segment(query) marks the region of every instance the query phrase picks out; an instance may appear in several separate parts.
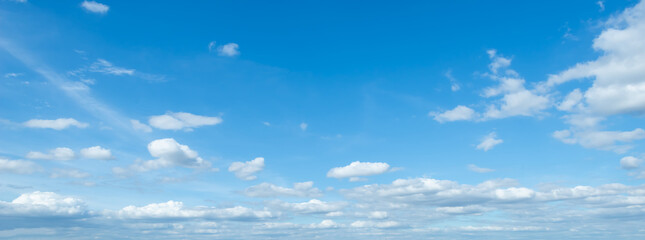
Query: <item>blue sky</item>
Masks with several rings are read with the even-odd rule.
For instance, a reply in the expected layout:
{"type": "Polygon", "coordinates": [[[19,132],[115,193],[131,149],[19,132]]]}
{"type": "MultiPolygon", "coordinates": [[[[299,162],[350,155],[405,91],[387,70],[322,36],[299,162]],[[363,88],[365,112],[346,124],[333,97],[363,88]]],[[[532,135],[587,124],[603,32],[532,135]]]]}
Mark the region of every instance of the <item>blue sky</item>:
{"type": "Polygon", "coordinates": [[[645,176],[642,116],[645,106],[645,3],[637,1],[533,1],[370,2],[322,1],[288,2],[209,1],[184,3],[137,1],[70,1],[0,0],[0,239],[124,239],[503,239],[642,239],[645,235],[645,176]]]}

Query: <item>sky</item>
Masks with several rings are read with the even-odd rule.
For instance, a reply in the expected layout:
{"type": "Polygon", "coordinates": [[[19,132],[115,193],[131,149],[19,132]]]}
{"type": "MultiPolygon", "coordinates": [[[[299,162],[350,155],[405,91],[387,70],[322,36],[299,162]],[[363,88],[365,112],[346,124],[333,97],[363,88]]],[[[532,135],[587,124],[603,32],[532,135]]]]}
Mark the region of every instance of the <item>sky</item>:
{"type": "Polygon", "coordinates": [[[645,239],[645,125],[645,2],[633,0],[511,1],[408,1],[404,2],[292,1],[78,1],[0,0],[0,239],[478,239],[645,239]]]}

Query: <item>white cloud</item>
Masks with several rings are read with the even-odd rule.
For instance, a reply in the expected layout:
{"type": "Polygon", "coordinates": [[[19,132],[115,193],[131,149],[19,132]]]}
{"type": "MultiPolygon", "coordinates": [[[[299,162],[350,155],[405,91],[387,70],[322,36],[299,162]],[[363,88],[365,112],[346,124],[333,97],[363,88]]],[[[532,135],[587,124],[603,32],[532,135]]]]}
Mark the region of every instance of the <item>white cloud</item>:
{"type": "Polygon", "coordinates": [[[429,113],[429,116],[434,116],[434,120],[441,123],[446,122],[459,121],[463,121],[474,120],[477,116],[476,112],[472,109],[462,105],[458,105],[458,106],[451,110],[446,111],[442,113],[437,113],[433,112],[429,113]]]}
{"type": "Polygon", "coordinates": [[[604,0],[600,0],[595,3],[599,6],[599,11],[602,12],[605,10],[604,0]]]}
{"type": "Polygon", "coordinates": [[[385,211],[373,211],[368,214],[368,218],[373,219],[383,219],[388,218],[388,213],[385,211]]]}
{"type": "Polygon", "coordinates": [[[550,102],[547,97],[538,95],[526,89],[521,90],[516,92],[508,93],[503,96],[500,105],[490,105],[484,115],[484,119],[495,119],[516,116],[533,116],[539,114],[544,110],[549,107],[550,102]]]}
{"type": "Polygon", "coordinates": [[[3,158],[0,158],[0,173],[7,173],[26,174],[30,174],[34,172],[38,171],[42,168],[40,166],[30,161],[18,160],[11,160],[3,158]]]}
{"type": "Polygon", "coordinates": [[[582,98],[583,100],[583,95],[580,90],[581,89],[575,89],[567,95],[563,101],[557,106],[557,109],[564,111],[581,110],[584,108],[581,104],[582,98]]]}
{"type": "Polygon", "coordinates": [[[50,176],[50,178],[86,178],[90,176],[92,176],[88,173],[79,171],[80,170],[72,169],[54,169],[50,176]]]}
{"type": "MultiPolygon", "coordinates": [[[[148,144],[148,150],[152,157],[157,157],[157,159],[134,163],[136,164],[129,166],[129,170],[140,171],[146,171],[177,166],[191,168],[210,168],[211,163],[202,159],[196,151],[191,150],[188,146],[180,144],[172,138],[166,138],[162,139],[159,139],[152,141],[148,144]]],[[[114,168],[113,172],[117,174],[124,174],[128,172],[128,169],[118,168],[114,168]]]]}
{"type": "Polygon", "coordinates": [[[620,161],[621,168],[626,169],[634,169],[639,168],[642,162],[642,159],[637,158],[632,156],[625,156],[627,157],[623,157],[620,161]]]}
{"type": "Polygon", "coordinates": [[[549,76],[547,82],[543,84],[543,88],[549,88],[577,79],[591,79],[594,83],[584,93],[584,101],[592,113],[608,115],[627,113],[643,113],[645,109],[645,60],[645,42],[641,41],[645,38],[645,2],[641,2],[632,8],[627,9],[622,13],[607,22],[607,27],[595,40],[592,47],[603,54],[595,60],[579,63],[572,67],[557,74],[549,76]]]}
{"type": "Polygon", "coordinates": [[[229,166],[228,171],[234,173],[237,178],[244,180],[254,180],[258,178],[254,174],[264,169],[264,158],[259,157],[250,161],[244,162],[234,162],[229,166]]]}
{"type": "Polygon", "coordinates": [[[211,52],[216,50],[216,41],[212,41],[208,44],[208,48],[209,52],[211,52]]]}
{"type": "Polygon", "coordinates": [[[327,177],[338,178],[348,178],[366,176],[381,174],[387,172],[390,168],[389,164],[382,162],[365,162],[355,161],[346,166],[333,168],[328,171],[327,177]]]}
{"type": "Polygon", "coordinates": [[[289,188],[278,186],[268,183],[262,183],[258,185],[252,186],[244,190],[243,194],[250,197],[261,197],[270,198],[283,196],[292,197],[318,197],[322,196],[322,192],[317,188],[313,187],[313,181],[309,181],[307,182],[295,183],[293,188],[289,188]]]}
{"type": "Polygon", "coordinates": [[[618,142],[627,143],[645,138],[645,130],[638,128],[631,131],[607,131],[587,130],[575,131],[565,130],[555,131],[552,136],[561,141],[568,144],[579,144],[586,148],[592,148],[604,150],[612,150],[620,153],[625,151],[631,147],[627,145],[616,145],[618,142]]]}
{"type": "Polygon", "coordinates": [[[80,150],[80,153],[83,158],[93,159],[102,160],[109,160],[114,158],[111,153],[112,152],[108,149],[103,148],[100,146],[92,146],[94,147],[85,148],[80,150]]]}
{"type": "Polygon", "coordinates": [[[544,111],[552,105],[551,100],[548,95],[543,95],[534,90],[529,90],[525,88],[525,80],[519,76],[519,74],[513,70],[508,68],[511,64],[511,59],[502,57],[498,55],[496,50],[492,49],[487,51],[491,61],[489,68],[490,72],[481,75],[498,82],[498,85],[484,89],[482,96],[487,98],[498,97],[502,97],[488,104],[487,108],[480,117],[476,111],[467,107],[460,105],[451,110],[441,113],[429,113],[437,122],[444,122],[462,120],[485,120],[498,119],[516,116],[534,116],[543,114],[544,111]]]}
{"type": "Polygon", "coordinates": [[[164,203],[155,203],[140,207],[133,206],[133,205],[125,207],[122,209],[110,214],[113,214],[120,218],[129,219],[191,219],[195,218],[206,219],[250,220],[272,218],[276,217],[278,215],[266,210],[261,210],[259,211],[240,206],[225,208],[200,207],[190,208],[185,208],[183,202],[173,201],[169,201],[164,203]]]}
{"type": "Polygon", "coordinates": [[[393,221],[376,222],[372,221],[363,221],[359,220],[351,223],[350,226],[356,228],[391,228],[400,227],[401,225],[399,222],[393,221]]]}
{"type": "Polygon", "coordinates": [[[77,217],[89,214],[88,213],[85,204],[82,200],[71,197],[64,197],[52,192],[43,192],[37,191],[35,192],[22,194],[17,198],[10,202],[6,202],[0,201],[0,215],[5,216],[12,216],[27,217],[31,216],[36,217],[46,217],[50,216],[63,217],[77,217]]]}
{"type": "Polygon", "coordinates": [[[164,115],[152,116],[149,119],[149,124],[153,127],[160,129],[167,130],[178,130],[182,129],[189,130],[192,128],[204,126],[215,125],[220,124],[223,120],[219,117],[214,117],[202,116],[189,113],[182,112],[174,113],[170,112],[164,115]]]}
{"type": "Polygon", "coordinates": [[[474,172],[481,173],[486,173],[496,171],[493,169],[479,167],[473,164],[469,164],[468,167],[469,170],[474,172]]]}
{"type": "Polygon", "coordinates": [[[222,46],[219,46],[217,49],[218,54],[222,56],[226,56],[230,57],[239,55],[240,53],[238,49],[239,47],[239,45],[235,43],[229,43],[222,46]]]}
{"type": "Polygon", "coordinates": [[[306,131],[308,127],[308,124],[303,122],[303,124],[302,122],[299,126],[302,131],[306,131]]]}
{"type": "Polygon", "coordinates": [[[310,201],[297,203],[291,203],[279,201],[275,201],[269,204],[275,205],[275,206],[284,210],[288,210],[294,212],[304,214],[321,214],[333,212],[338,211],[342,209],[348,205],[344,202],[326,202],[316,199],[311,199],[310,201]]]}
{"type": "Polygon", "coordinates": [[[90,73],[91,72],[97,72],[107,74],[120,76],[123,75],[134,75],[135,71],[134,69],[128,69],[121,67],[115,66],[110,62],[106,60],[102,59],[98,59],[97,61],[92,64],[89,68],[90,73]]]}
{"type": "Polygon", "coordinates": [[[495,132],[492,132],[486,136],[482,141],[480,144],[478,144],[476,148],[485,151],[487,151],[491,149],[495,146],[502,143],[504,141],[500,139],[497,139],[497,136],[495,132]]]}
{"type": "Polygon", "coordinates": [[[49,153],[45,153],[32,151],[27,153],[26,158],[31,159],[57,160],[66,161],[74,159],[76,155],[72,149],[64,147],[61,147],[50,150],[49,153]]]}
{"type": "Polygon", "coordinates": [[[81,4],[81,5],[84,9],[93,13],[104,14],[105,14],[108,12],[109,8],[107,5],[93,1],[83,1],[81,4]]]}
{"type": "Polygon", "coordinates": [[[149,126],[137,120],[133,120],[131,119],[130,121],[133,129],[136,130],[144,132],[152,132],[152,128],[149,126]]]}
{"type": "Polygon", "coordinates": [[[497,55],[497,50],[493,49],[489,50],[487,50],[487,53],[492,62],[489,65],[489,69],[490,69],[492,73],[497,74],[497,73],[500,68],[505,68],[511,65],[511,59],[502,57],[502,56],[497,55]]]}
{"type": "Polygon", "coordinates": [[[74,126],[80,128],[86,128],[90,124],[80,122],[72,118],[58,118],[60,119],[50,120],[36,119],[32,119],[22,124],[30,128],[48,128],[56,130],[60,130],[65,129],[71,126],[74,126]]]}

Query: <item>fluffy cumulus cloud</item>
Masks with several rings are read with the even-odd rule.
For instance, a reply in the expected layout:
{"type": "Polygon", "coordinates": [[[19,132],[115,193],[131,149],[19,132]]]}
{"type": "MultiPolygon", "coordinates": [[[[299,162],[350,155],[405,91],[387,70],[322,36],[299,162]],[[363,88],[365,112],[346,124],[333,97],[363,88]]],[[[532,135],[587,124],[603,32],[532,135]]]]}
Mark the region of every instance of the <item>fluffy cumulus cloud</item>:
{"type": "Polygon", "coordinates": [[[607,28],[594,40],[593,48],[601,52],[601,56],[596,60],[580,63],[560,73],[550,76],[544,87],[553,87],[577,79],[592,79],[593,83],[584,93],[584,101],[592,112],[602,114],[635,113],[642,113],[645,109],[645,62],[641,59],[645,59],[645,44],[642,40],[645,36],[645,2],[640,2],[635,6],[626,10],[622,13],[607,22],[607,28]]]}
{"type": "Polygon", "coordinates": [[[254,220],[272,218],[277,217],[278,215],[267,210],[254,210],[246,207],[238,206],[227,208],[215,208],[202,206],[191,208],[184,207],[183,202],[173,201],[169,201],[162,203],[154,203],[139,207],[131,205],[114,212],[107,212],[106,214],[115,216],[124,219],[147,219],[151,220],[156,219],[214,219],[237,220],[254,220]]]}
{"type": "Polygon", "coordinates": [[[62,196],[52,192],[43,192],[37,191],[35,192],[22,194],[11,202],[6,202],[0,201],[0,216],[29,217],[80,217],[88,215],[89,213],[84,202],[78,198],[62,196]]]}
{"type": "Polygon", "coordinates": [[[92,146],[94,147],[85,148],[80,150],[80,153],[83,158],[93,159],[102,160],[109,160],[114,158],[112,155],[111,150],[104,148],[100,146],[92,146]]]}
{"type": "Polygon", "coordinates": [[[253,175],[260,171],[264,169],[264,158],[259,157],[250,161],[244,162],[234,162],[229,166],[228,171],[234,173],[237,178],[244,180],[253,180],[257,179],[257,176],[253,175]]]}
{"type": "Polygon", "coordinates": [[[100,14],[105,14],[108,12],[109,8],[109,6],[95,1],[84,1],[81,3],[81,7],[90,12],[100,14]]]}
{"type": "Polygon", "coordinates": [[[31,128],[47,128],[57,130],[62,130],[68,128],[72,126],[80,128],[85,128],[89,126],[89,124],[78,121],[72,118],[60,118],[54,120],[36,119],[32,119],[23,123],[24,126],[31,128]]]}
{"type": "Polygon", "coordinates": [[[189,113],[181,112],[176,113],[170,112],[163,115],[153,116],[149,118],[149,122],[150,126],[160,129],[167,130],[190,130],[193,128],[204,126],[215,125],[220,124],[223,120],[219,117],[214,117],[202,116],[189,113]]]}
{"type": "Polygon", "coordinates": [[[489,72],[482,75],[496,82],[498,84],[483,90],[482,97],[490,99],[486,109],[480,114],[476,111],[466,106],[459,105],[453,109],[442,112],[431,112],[429,115],[439,122],[445,122],[471,120],[483,121],[518,116],[539,116],[544,114],[544,111],[552,105],[551,100],[548,95],[542,93],[536,89],[527,89],[525,86],[525,80],[515,71],[509,68],[511,64],[512,59],[501,56],[495,49],[486,51],[491,61],[489,65],[489,72]]]}
{"type": "Polygon", "coordinates": [[[350,180],[358,180],[359,177],[366,176],[381,174],[386,172],[390,169],[390,165],[386,163],[382,162],[365,162],[355,161],[346,166],[333,168],[328,171],[327,177],[336,178],[350,178],[350,180]]]}
{"type": "Polygon", "coordinates": [[[627,156],[622,158],[621,157],[620,164],[621,168],[626,169],[635,169],[639,167],[642,163],[642,159],[637,158],[632,156],[627,156]]]}
{"type": "Polygon", "coordinates": [[[252,197],[262,197],[266,198],[281,197],[318,197],[322,196],[322,192],[317,188],[313,187],[313,182],[311,181],[306,182],[294,183],[293,188],[283,187],[268,183],[262,183],[245,189],[242,193],[247,196],[252,197]]]}
{"type": "Polygon", "coordinates": [[[26,174],[30,174],[35,172],[41,170],[40,166],[30,161],[18,160],[11,160],[4,158],[0,157],[0,173],[5,173],[26,174]]]}
{"type": "Polygon", "coordinates": [[[471,108],[465,106],[459,105],[453,109],[440,113],[432,112],[428,115],[435,118],[433,119],[441,123],[445,122],[460,121],[464,121],[473,120],[477,117],[477,113],[471,108]]]}
{"type": "Polygon", "coordinates": [[[26,158],[30,159],[34,159],[53,160],[66,161],[71,160],[76,158],[76,154],[75,153],[72,149],[64,147],[61,147],[50,150],[48,153],[45,153],[33,151],[27,153],[26,158]]]}
{"type": "Polygon", "coordinates": [[[566,95],[558,107],[559,110],[570,112],[564,119],[572,126],[568,129],[553,132],[554,137],[566,143],[573,144],[579,144],[584,147],[615,151],[621,153],[627,151],[631,146],[625,144],[645,138],[644,131],[640,128],[624,131],[611,131],[601,130],[600,123],[612,115],[625,114],[642,114],[645,110],[645,61],[645,44],[642,40],[645,36],[645,2],[641,2],[608,20],[605,24],[605,28],[599,36],[594,39],[593,48],[601,53],[600,57],[591,61],[579,63],[572,67],[557,74],[550,75],[547,81],[540,84],[542,90],[547,91],[557,86],[574,80],[581,79],[591,82],[590,87],[586,89],[575,89],[566,95]]]}
{"type": "Polygon", "coordinates": [[[476,147],[478,149],[485,151],[487,151],[491,149],[497,145],[502,143],[503,141],[502,139],[498,139],[496,133],[494,132],[492,132],[485,137],[482,140],[476,147]]]}
{"type": "Polygon", "coordinates": [[[126,169],[120,168],[114,168],[113,171],[117,174],[124,174],[128,172],[128,170],[141,171],[146,171],[177,166],[189,168],[210,168],[211,163],[202,159],[197,152],[191,149],[186,145],[179,144],[177,141],[172,138],[165,138],[163,139],[158,139],[153,141],[148,144],[148,150],[151,156],[157,157],[157,159],[140,162],[138,162],[126,169]]]}

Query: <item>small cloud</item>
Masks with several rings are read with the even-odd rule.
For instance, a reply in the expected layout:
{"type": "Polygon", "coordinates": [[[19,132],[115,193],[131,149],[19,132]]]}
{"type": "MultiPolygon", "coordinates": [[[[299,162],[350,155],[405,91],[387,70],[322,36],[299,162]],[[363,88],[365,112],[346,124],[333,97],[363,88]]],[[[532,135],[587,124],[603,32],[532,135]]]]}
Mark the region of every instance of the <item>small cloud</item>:
{"type": "Polygon", "coordinates": [[[459,90],[460,90],[460,86],[458,82],[452,75],[452,70],[448,70],[444,75],[446,78],[450,80],[451,85],[451,89],[454,93],[455,92],[459,90]]]}
{"type": "Polygon", "coordinates": [[[31,128],[47,128],[57,130],[62,130],[67,128],[73,126],[80,128],[86,128],[90,124],[80,122],[72,118],[61,118],[53,120],[36,119],[32,119],[28,121],[23,123],[24,126],[31,128]]]}
{"type": "Polygon", "coordinates": [[[216,41],[212,41],[208,44],[208,48],[209,52],[212,52],[216,50],[216,41]]]}
{"type": "Polygon", "coordinates": [[[621,168],[629,170],[631,169],[635,169],[639,167],[640,167],[641,163],[642,163],[642,159],[637,158],[632,156],[625,156],[627,157],[623,157],[620,161],[621,168]]]}
{"type": "Polygon", "coordinates": [[[221,117],[216,117],[202,116],[189,113],[181,112],[176,113],[168,112],[167,114],[155,116],[151,116],[149,119],[150,126],[160,129],[167,130],[192,130],[192,128],[204,126],[215,125],[219,124],[223,121],[221,117]]]}
{"type": "Polygon", "coordinates": [[[112,152],[108,149],[103,148],[100,146],[92,146],[94,147],[85,148],[80,150],[80,153],[83,158],[93,159],[102,160],[109,160],[114,158],[111,153],[112,152]]]}
{"type": "Polygon", "coordinates": [[[602,12],[605,10],[604,0],[599,0],[601,1],[597,1],[596,3],[599,7],[599,11],[602,12]]]}
{"type": "Polygon", "coordinates": [[[485,151],[487,151],[491,149],[495,146],[502,143],[504,141],[496,138],[497,136],[495,132],[491,132],[490,134],[485,137],[482,141],[476,148],[485,151]]]}
{"type": "Polygon", "coordinates": [[[145,132],[152,132],[152,128],[149,126],[137,120],[130,120],[130,121],[132,125],[133,129],[145,132]]]}
{"type": "Polygon", "coordinates": [[[266,126],[270,126],[272,125],[268,122],[263,122],[262,124],[266,126]]]}
{"type": "Polygon", "coordinates": [[[82,7],[86,10],[93,13],[101,14],[105,14],[108,12],[109,8],[109,6],[95,1],[83,1],[81,4],[82,7]]]}
{"type": "Polygon", "coordinates": [[[45,153],[34,151],[27,153],[26,158],[31,159],[55,160],[66,161],[76,158],[76,155],[72,149],[64,147],[61,147],[50,150],[48,153],[45,153]]]}
{"type": "Polygon", "coordinates": [[[85,172],[82,172],[78,170],[74,169],[54,169],[50,176],[50,178],[86,178],[90,176],[90,174],[85,172]]]}
{"type": "Polygon", "coordinates": [[[333,168],[328,171],[327,177],[336,178],[350,178],[350,181],[362,181],[362,176],[368,176],[380,174],[387,172],[390,168],[389,164],[382,162],[365,162],[355,161],[346,166],[333,168]]]}
{"type": "Polygon", "coordinates": [[[234,173],[237,178],[244,180],[254,180],[258,178],[254,174],[264,169],[264,158],[259,157],[250,161],[244,162],[233,162],[229,167],[228,171],[234,173]]]}
{"type": "Polygon", "coordinates": [[[238,49],[239,47],[239,45],[235,43],[229,43],[227,44],[226,44],[217,48],[217,51],[220,56],[226,56],[231,57],[239,55],[240,53],[238,49]]]}
{"type": "Polygon", "coordinates": [[[434,120],[440,123],[456,121],[466,121],[473,120],[477,117],[477,113],[472,109],[465,106],[459,105],[452,110],[448,110],[442,113],[432,112],[429,113],[429,116],[434,117],[434,120]]]}
{"type": "Polygon", "coordinates": [[[468,167],[469,170],[474,172],[481,173],[486,173],[496,171],[493,169],[479,167],[473,164],[469,164],[468,167]]]}
{"type": "Polygon", "coordinates": [[[303,122],[303,124],[302,122],[299,126],[302,131],[306,131],[308,127],[308,124],[303,122]]]}

